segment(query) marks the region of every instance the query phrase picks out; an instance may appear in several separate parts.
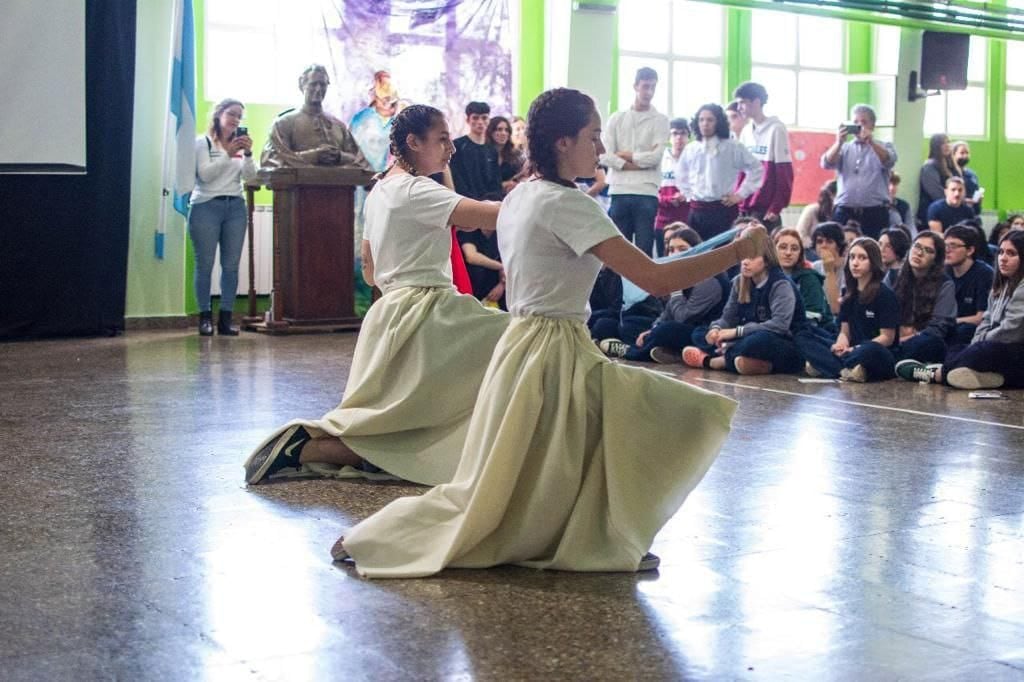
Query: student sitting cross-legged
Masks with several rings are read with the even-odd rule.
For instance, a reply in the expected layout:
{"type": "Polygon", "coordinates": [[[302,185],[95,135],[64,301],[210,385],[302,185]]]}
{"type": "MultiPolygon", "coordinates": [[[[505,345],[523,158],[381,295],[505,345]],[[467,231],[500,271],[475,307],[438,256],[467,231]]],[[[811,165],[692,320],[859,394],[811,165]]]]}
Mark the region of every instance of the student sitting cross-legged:
{"type": "MultiPolygon", "coordinates": [[[[633,345],[619,342],[617,346],[602,343],[602,348],[609,355],[620,356],[627,360],[670,364],[682,362],[681,350],[690,343],[694,330],[699,326],[706,326],[720,315],[728,297],[730,285],[728,278],[720,273],[689,288],[672,293],[666,302],[664,310],[651,327],[638,335],[633,345]]],[[[677,222],[666,227],[667,252],[669,256],[684,253],[703,241],[701,237],[691,228],[677,222]]]]}
{"type": "Polygon", "coordinates": [[[945,232],[944,239],[946,251],[946,272],[953,279],[957,306],[955,336],[954,345],[966,345],[970,343],[987,307],[988,295],[991,289],[994,276],[993,269],[980,259],[976,259],[978,236],[973,227],[966,225],[954,225],[945,232]]]}
{"type": "Polygon", "coordinates": [[[927,366],[923,363],[906,364],[902,378],[927,382],[944,382],[956,388],[967,389],[1008,387],[1013,388],[1024,388],[1024,286],[1020,286],[1024,273],[1021,263],[1021,255],[1024,251],[1024,232],[1014,231],[1006,234],[1000,242],[997,254],[997,269],[986,310],[970,345],[951,350],[942,367],[927,366]]]}
{"type": "MultiPolygon", "coordinates": [[[[781,269],[773,243],[767,243],[759,256],[742,260],[740,275],[734,279],[729,299],[720,318],[712,323],[704,338],[705,344],[684,348],[683,355],[684,364],[697,368],[724,369],[747,375],[798,372],[803,366],[803,360],[794,341],[794,333],[807,324],[802,301],[794,283],[781,269]]],[[[697,341],[699,331],[693,335],[697,341]]]]}
{"type": "Polygon", "coordinates": [[[899,324],[899,306],[895,295],[883,282],[885,271],[879,245],[871,238],[859,238],[849,247],[845,270],[846,291],[842,298],[839,316],[840,331],[834,343],[829,346],[823,342],[799,344],[807,362],[807,374],[860,382],[884,380],[892,377],[896,359],[891,351],[899,324]]]}
{"type": "Polygon", "coordinates": [[[945,272],[945,243],[941,235],[925,230],[914,238],[908,260],[902,267],[894,288],[900,307],[899,345],[895,352],[897,360],[896,371],[900,378],[918,364],[942,363],[947,350],[947,343],[952,337],[957,309],[954,282],[945,272]]]}
{"type": "Polygon", "coordinates": [[[781,228],[772,233],[780,265],[785,273],[792,279],[797,286],[803,302],[807,319],[812,325],[831,330],[834,335],[834,319],[824,291],[824,276],[811,268],[805,257],[803,243],[799,232],[793,228],[781,228]]]}

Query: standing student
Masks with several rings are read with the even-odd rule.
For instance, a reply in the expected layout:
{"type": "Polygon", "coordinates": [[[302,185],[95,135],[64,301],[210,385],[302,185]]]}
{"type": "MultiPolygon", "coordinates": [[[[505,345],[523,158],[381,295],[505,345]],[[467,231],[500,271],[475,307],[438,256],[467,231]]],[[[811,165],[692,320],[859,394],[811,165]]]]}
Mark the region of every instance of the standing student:
{"type": "Polygon", "coordinates": [[[478,200],[501,200],[502,190],[498,149],[488,140],[487,133],[490,117],[490,106],[485,102],[474,101],[469,103],[465,108],[467,130],[466,134],[454,140],[454,151],[451,161],[451,173],[454,184],[455,192],[465,197],[478,200]]]}
{"type": "Polygon", "coordinates": [[[252,140],[246,135],[237,135],[244,111],[243,103],[233,99],[224,99],[214,107],[207,133],[197,139],[195,144],[196,176],[188,218],[188,231],[194,247],[196,261],[194,279],[195,294],[200,309],[199,334],[207,337],[214,333],[210,290],[213,265],[219,245],[221,269],[221,295],[217,329],[220,335],[237,336],[239,331],[231,325],[234,300],[238,287],[238,273],[247,222],[247,213],[242,191],[242,180],[254,179],[256,171],[252,156],[252,140]]]}
{"type": "Polygon", "coordinates": [[[277,473],[291,474],[307,465],[333,464],[373,471],[380,469],[406,480],[432,485],[452,480],[478,389],[495,343],[509,323],[508,314],[485,308],[472,297],[458,294],[452,286],[449,225],[494,229],[500,204],[466,199],[426,176],[444,170],[454,150],[446,122],[440,110],[415,104],[395,115],[390,138],[395,160],[369,193],[366,203],[366,223],[361,247],[364,279],[384,292],[364,317],[341,404],[318,420],[296,420],[275,431],[258,447],[245,464],[247,484],[256,484],[277,473]]]}
{"type": "Polygon", "coordinates": [[[770,230],[781,226],[781,212],[789,205],[793,186],[793,167],[788,139],[788,132],[784,124],[778,117],[768,116],[763,112],[768,100],[768,92],[762,84],[750,81],[738,86],[733,94],[739,104],[740,111],[747,123],[739,136],[739,140],[762,165],[763,170],[761,182],[755,191],[741,203],[742,214],[755,217],[770,230]]]}
{"type": "Polygon", "coordinates": [[[705,240],[727,230],[738,216],[740,203],[752,194],[760,184],[763,171],[762,166],[743,145],[729,137],[727,120],[721,107],[714,103],[703,105],[697,112],[690,127],[695,139],[687,145],[680,157],[676,171],[676,183],[681,193],[690,203],[690,225],[705,240]],[[743,181],[738,183],[741,173],[746,173],[743,181]]]}
{"type": "Polygon", "coordinates": [[[511,139],[511,125],[505,117],[497,116],[489,119],[486,135],[487,141],[494,146],[498,153],[499,176],[501,181],[502,196],[508,193],[517,183],[525,161],[524,156],[520,150],[516,148],[511,139]]]}
{"type": "Polygon", "coordinates": [[[949,138],[945,133],[936,133],[929,138],[929,152],[928,157],[921,168],[919,178],[919,198],[916,215],[919,226],[927,227],[928,220],[927,215],[928,210],[932,203],[943,199],[947,180],[951,177],[960,175],[958,168],[951,158],[952,151],[949,138]]]}
{"type": "Polygon", "coordinates": [[[965,194],[964,203],[971,207],[976,216],[981,216],[984,191],[976,173],[968,167],[970,160],[970,147],[966,141],[957,141],[951,145],[951,157],[955,166],[962,175],[965,185],[965,194]]]}
{"type": "Polygon", "coordinates": [[[732,371],[746,375],[799,372],[804,363],[794,339],[795,334],[808,324],[800,295],[791,279],[784,274],[779,264],[774,245],[768,242],[758,254],[742,261],[740,275],[734,279],[728,300],[720,318],[712,323],[705,336],[705,347],[689,346],[683,350],[682,359],[689,367],[732,371]]]}
{"type": "Polygon", "coordinates": [[[953,345],[965,345],[970,343],[987,307],[988,297],[991,290],[994,276],[993,269],[982,261],[975,258],[977,235],[973,228],[963,225],[955,225],[947,230],[944,237],[946,255],[945,260],[946,272],[953,281],[957,305],[956,326],[952,341],[953,345]]]}
{"type": "Polygon", "coordinates": [[[653,107],[652,102],[658,83],[658,74],[653,68],[643,67],[636,72],[634,83],[635,98],[630,108],[612,115],[603,134],[605,151],[600,158],[600,163],[608,169],[607,177],[611,199],[609,216],[628,241],[633,241],[647,256],[653,252],[655,220],[658,208],[658,194],[661,181],[660,167],[664,147],[669,134],[669,119],[653,107]]]}
{"type": "Polygon", "coordinates": [[[896,195],[901,183],[901,177],[895,170],[891,170],[889,178],[889,183],[888,188],[890,200],[889,204],[890,212],[890,221],[889,226],[892,227],[903,224],[903,225],[910,224],[910,203],[896,195]]]}
{"type": "Polygon", "coordinates": [[[885,270],[878,245],[873,239],[861,237],[850,246],[844,268],[847,287],[842,299],[838,318],[840,329],[835,341],[829,346],[820,343],[800,344],[807,362],[806,369],[810,376],[822,376],[861,383],[888,379],[893,376],[895,358],[892,352],[899,324],[899,304],[894,293],[884,283],[885,270]]]}
{"type": "Polygon", "coordinates": [[[631,571],[657,566],[657,559],[646,554],[657,531],[673,516],[710,466],[727,433],[736,404],[730,400],[661,375],[608,361],[593,345],[586,330],[587,297],[602,262],[657,295],[694,285],[764,246],[767,235],[762,231],[709,253],[658,265],[626,241],[600,208],[573,185],[573,179],[590,172],[602,150],[599,115],[591,98],[575,90],[557,89],[540,94],[529,113],[529,156],[539,178],[521,184],[505,199],[497,228],[505,260],[513,320],[496,348],[478,397],[455,480],[417,497],[399,498],[349,531],[331,550],[335,559],[353,558],[360,574],[371,578],[428,576],[448,567],[481,568],[503,564],[576,571],[631,571]]]}
{"type": "Polygon", "coordinates": [[[689,216],[689,204],[676,185],[675,172],[681,153],[689,141],[690,134],[689,125],[685,119],[677,118],[670,122],[670,142],[668,147],[664,150],[661,165],[662,179],[658,194],[658,210],[655,222],[655,246],[658,257],[665,255],[665,226],[677,222],[686,223],[689,216]]]}
{"type": "Polygon", "coordinates": [[[955,328],[956,304],[954,284],[945,271],[945,241],[932,231],[924,231],[916,236],[912,244],[909,257],[899,273],[894,288],[900,307],[896,372],[901,377],[918,363],[941,363],[946,354],[947,344],[955,328]]]}

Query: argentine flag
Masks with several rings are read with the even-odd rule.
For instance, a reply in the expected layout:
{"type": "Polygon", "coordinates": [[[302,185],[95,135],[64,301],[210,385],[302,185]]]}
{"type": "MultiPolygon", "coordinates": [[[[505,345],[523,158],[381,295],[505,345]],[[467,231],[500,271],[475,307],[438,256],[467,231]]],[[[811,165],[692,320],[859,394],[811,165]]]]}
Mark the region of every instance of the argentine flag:
{"type": "Polygon", "coordinates": [[[195,182],[195,141],[196,129],[195,106],[195,42],[192,0],[175,0],[172,24],[172,41],[173,59],[171,69],[169,105],[164,151],[163,193],[164,199],[155,244],[155,256],[163,259],[164,230],[167,211],[166,200],[171,198],[175,210],[187,217],[188,199],[195,182]]]}

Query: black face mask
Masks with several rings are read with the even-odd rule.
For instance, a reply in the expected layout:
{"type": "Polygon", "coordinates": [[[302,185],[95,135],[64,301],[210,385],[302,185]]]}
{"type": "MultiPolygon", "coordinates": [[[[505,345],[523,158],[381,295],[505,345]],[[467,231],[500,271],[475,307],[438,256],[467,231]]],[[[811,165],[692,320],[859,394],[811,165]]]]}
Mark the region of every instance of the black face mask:
{"type": "Polygon", "coordinates": [[[957,165],[961,167],[966,167],[970,161],[970,157],[963,157],[956,160],[957,165]]]}

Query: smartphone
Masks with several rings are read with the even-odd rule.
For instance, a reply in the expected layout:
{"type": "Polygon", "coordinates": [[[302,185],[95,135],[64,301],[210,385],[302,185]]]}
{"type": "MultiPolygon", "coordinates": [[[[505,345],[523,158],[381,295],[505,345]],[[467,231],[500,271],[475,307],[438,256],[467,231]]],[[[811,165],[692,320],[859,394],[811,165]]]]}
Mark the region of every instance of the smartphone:
{"type": "Polygon", "coordinates": [[[849,123],[844,125],[845,134],[857,136],[861,130],[861,126],[853,123],[849,123]]]}
{"type": "Polygon", "coordinates": [[[241,126],[236,129],[235,137],[240,137],[248,135],[248,131],[247,127],[241,126]]]}

